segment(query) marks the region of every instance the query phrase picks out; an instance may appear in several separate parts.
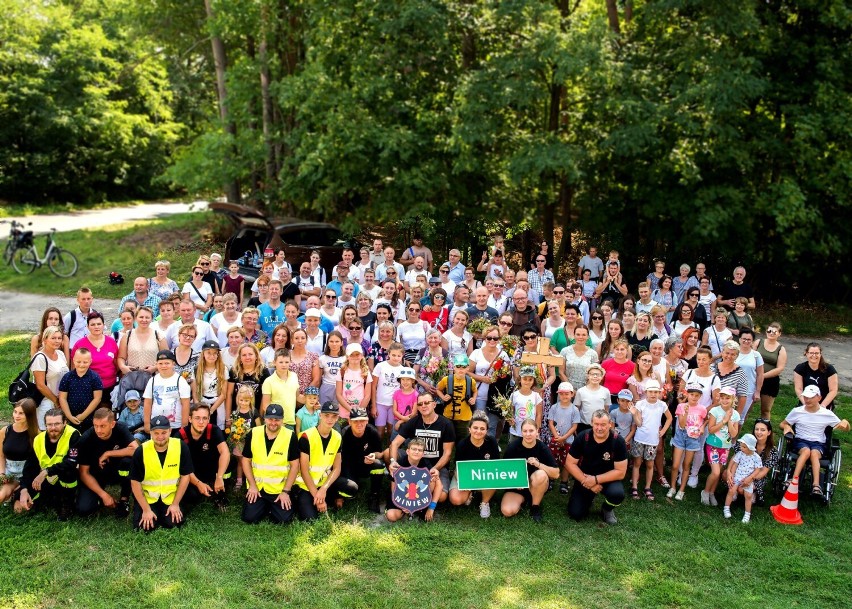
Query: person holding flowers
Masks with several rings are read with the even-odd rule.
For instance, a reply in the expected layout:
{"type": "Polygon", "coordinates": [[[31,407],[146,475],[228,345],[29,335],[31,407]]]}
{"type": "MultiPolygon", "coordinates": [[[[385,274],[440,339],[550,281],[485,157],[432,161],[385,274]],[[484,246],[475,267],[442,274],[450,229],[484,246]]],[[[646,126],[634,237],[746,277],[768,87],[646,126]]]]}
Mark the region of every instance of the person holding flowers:
{"type": "Polygon", "coordinates": [[[435,387],[440,379],[448,374],[448,353],[442,346],[442,335],[436,328],[431,328],[426,335],[426,347],[421,350],[417,359],[413,366],[416,377],[417,391],[421,394],[425,393],[436,394],[435,387]]]}
{"type": "Polygon", "coordinates": [[[487,410],[489,418],[489,434],[499,439],[502,428],[503,417],[486,408],[489,400],[490,387],[498,381],[502,381],[500,385],[508,385],[511,379],[511,361],[501,345],[501,335],[497,326],[489,326],[483,333],[483,346],[479,349],[474,350],[470,357],[469,370],[471,378],[476,381],[477,387],[476,410],[487,410]]]}

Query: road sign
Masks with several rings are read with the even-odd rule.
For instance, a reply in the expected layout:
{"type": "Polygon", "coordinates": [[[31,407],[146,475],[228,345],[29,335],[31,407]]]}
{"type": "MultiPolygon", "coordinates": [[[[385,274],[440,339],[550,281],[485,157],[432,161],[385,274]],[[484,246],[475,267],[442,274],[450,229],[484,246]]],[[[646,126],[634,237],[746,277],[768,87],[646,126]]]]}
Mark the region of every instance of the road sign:
{"type": "Polygon", "coordinates": [[[525,459],[497,459],[495,460],[460,461],[456,462],[456,474],[458,478],[459,490],[504,489],[529,488],[529,480],[527,474],[527,464],[525,459]]]}

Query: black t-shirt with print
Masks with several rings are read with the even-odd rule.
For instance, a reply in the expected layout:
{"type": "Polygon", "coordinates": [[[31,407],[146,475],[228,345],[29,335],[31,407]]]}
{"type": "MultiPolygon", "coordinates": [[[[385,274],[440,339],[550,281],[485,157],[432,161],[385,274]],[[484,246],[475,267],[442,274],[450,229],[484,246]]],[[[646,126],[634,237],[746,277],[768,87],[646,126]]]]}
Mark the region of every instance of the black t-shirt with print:
{"type": "Polygon", "coordinates": [[[610,432],[605,442],[599,443],[593,438],[593,430],[589,429],[577,435],[569,451],[569,455],[579,460],[579,467],[587,475],[599,475],[614,470],[614,463],[627,460],[627,454],[626,445],[623,438],[610,432]]]}

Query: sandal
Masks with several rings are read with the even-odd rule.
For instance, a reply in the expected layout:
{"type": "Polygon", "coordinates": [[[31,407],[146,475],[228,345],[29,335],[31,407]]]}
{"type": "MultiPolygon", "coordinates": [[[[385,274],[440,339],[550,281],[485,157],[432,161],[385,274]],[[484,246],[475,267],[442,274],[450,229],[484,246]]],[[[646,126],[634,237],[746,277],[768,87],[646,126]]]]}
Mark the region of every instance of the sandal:
{"type": "Polygon", "coordinates": [[[646,499],[650,501],[654,501],[655,497],[651,489],[652,488],[645,488],[644,492],[646,499]]]}
{"type": "Polygon", "coordinates": [[[640,495],[638,491],[638,488],[634,487],[631,490],[631,495],[633,499],[637,499],[637,501],[640,497],[640,495]]]}
{"type": "Polygon", "coordinates": [[[237,478],[235,482],[234,488],[235,490],[239,490],[242,488],[243,484],[243,479],[241,478],[237,478]]]}
{"type": "Polygon", "coordinates": [[[658,479],[658,484],[659,482],[660,486],[667,489],[671,487],[670,483],[669,482],[664,475],[661,475],[658,479]]]}
{"type": "Polygon", "coordinates": [[[812,493],[810,493],[814,496],[822,497],[823,493],[821,487],[815,485],[812,489],[812,493]]]}

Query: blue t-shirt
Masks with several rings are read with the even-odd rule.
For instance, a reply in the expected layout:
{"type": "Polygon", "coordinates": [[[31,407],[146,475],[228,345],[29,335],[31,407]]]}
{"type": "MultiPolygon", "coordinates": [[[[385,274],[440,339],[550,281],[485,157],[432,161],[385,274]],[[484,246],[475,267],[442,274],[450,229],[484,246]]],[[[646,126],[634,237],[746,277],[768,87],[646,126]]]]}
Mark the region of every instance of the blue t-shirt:
{"type": "Polygon", "coordinates": [[[309,412],[307,408],[303,407],[296,412],[295,416],[300,422],[300,431],[303,432],[318,425],[320,412],[318,407],[313,413],[309,412]]]}
{"type": "Polygon", "coordinates": [[[262,304],[258,307],[259,315],[258,323],[263,331],[271,337],[274,329],[276,327],[285,320],[284,310],[285,306],[283,302],[274,310],[268,302],[262,304]]]}
{"type": "Polygon", "coordinates": [[[81,378],[75,370],[68,371],[59,382],[59,392],[67,392],[67,400],[71,414],[75,416],[81,413],[87,408],[94,398],[94,391],[103,389],[101,378],[89,368],[81,378]]]}

